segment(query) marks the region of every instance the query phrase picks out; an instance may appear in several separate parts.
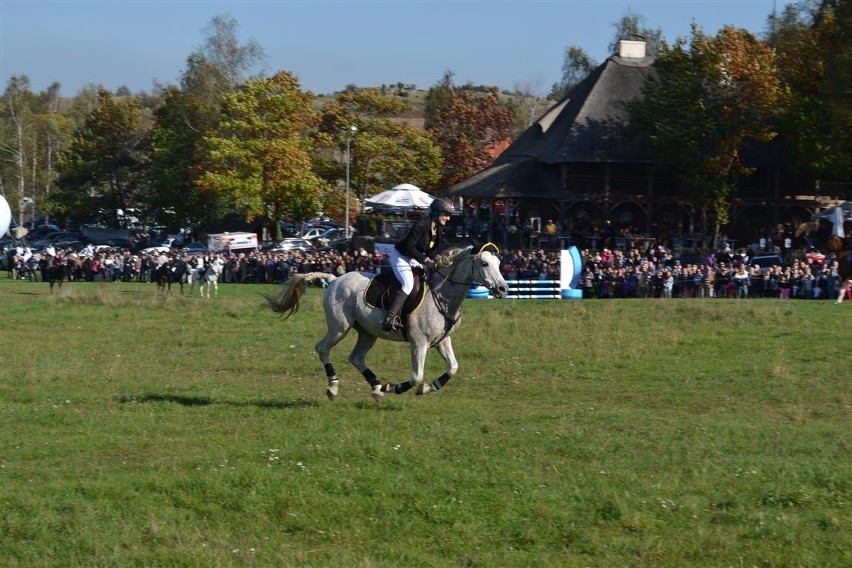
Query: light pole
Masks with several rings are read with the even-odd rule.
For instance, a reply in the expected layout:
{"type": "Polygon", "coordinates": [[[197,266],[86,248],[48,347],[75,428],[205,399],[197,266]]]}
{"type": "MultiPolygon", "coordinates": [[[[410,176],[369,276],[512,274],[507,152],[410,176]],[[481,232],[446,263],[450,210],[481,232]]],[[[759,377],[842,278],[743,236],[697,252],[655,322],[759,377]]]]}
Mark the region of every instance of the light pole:
{"type": "Polygon", "coordinates": [[[346,138],[346,157],[345,164],[346,168],[345,187],[345,215],[344,222],[345,224],[344,235],[347,240],[349,237],[350,197],[350,145],[352,137],[357,133],[357,127],[353,125],[346,129],[344,129],[344,134],[346,138]]]}

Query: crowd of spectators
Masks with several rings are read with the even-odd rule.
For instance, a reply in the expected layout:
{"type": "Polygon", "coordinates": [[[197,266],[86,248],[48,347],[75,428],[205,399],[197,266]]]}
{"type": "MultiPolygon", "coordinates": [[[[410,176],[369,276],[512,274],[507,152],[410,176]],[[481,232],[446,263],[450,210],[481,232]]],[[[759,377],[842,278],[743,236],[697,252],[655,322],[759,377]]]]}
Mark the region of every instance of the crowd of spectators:
{"type": "Polygon", "coordinates": [[[733,252],[729,249],[724,249],[697,262],[683,262],[673,257],[672,252],[664,247],[656,247],[643,253],[636,249],[625,251],[605,249],[588,253],[585,259],[582,283],[584,298],[748,298],[753,297],[791,299],[834,299],[843,285],[839,271],[839,261],[835,255],[808,250],[796,255],[789,264],[781,262],[767,268],[749,263],[750,256],[746,251],[733,252]]]}
{"type": "MultiPolygon", "coordinates": [[[[581,283],[584,298],[735,298],[768,297],[786,299],[834,299],[844,284],[840,279],[838,258],[832,253],[803,250],[792,257],[792,262],[763,268],[750,264],[747,249],[723,249],[696,262],[682,262],[665,246],[654,246],[646,249],[582,250],[584,262],[581,283]]],[[[220,282],[227,284],[276,284],[286,281],[292,274],[319,271],[341,274],[350,271],[378,272],[385,261],[384,255],[360,249],[352,253],[331,250],[307,252],[296,251],[280,252],[253,251],[248,253],[187,255],[178,251],[135,254],[126,249],[95,251],[52,251],[34,255],[20,246],[8,260],[9,277],[37,281],[43,280],[42,272],[50,262],[66,264],[66,278],[71,281],[153,282],[156,267],[172,258],[181,258],[193,267],[202,265],[211,256],[221,256],[224,264],[220,282]]],[[[559,280],[559,250],[512,250],[502,253],[502,272],[507,280],[559,280]]]]}

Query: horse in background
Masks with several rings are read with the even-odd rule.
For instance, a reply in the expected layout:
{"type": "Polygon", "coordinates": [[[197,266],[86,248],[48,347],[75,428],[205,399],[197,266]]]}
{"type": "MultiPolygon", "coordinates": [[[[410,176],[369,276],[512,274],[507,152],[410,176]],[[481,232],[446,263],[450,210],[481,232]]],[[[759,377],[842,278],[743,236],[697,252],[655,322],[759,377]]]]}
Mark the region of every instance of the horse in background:
{"type": "Polygon", "coordinates": [[[49,283],[50,292],[52,295],[53,291],[54,285],[58,283],[60,291],[67,275],[66,265],[62,259],[57,259],[51,256],[47,256],[43,261],[42,272],[42,280],[49,283]]]}
{"type": "Polygon", "coordinates": [[[837,235],[833,235],[828,241],[826,249],[830,252],[834,253],[838,261],[838,272],[842,281],[852,277],[852,250],[844,239],[837,235]]]}
{"type": "Polygon", "coordinates": [[[183,259],[177,258],[173,258],[162,264],[155,269],[154,278],[157,285],[157,291],[170,294],[172,284],[178,284],[180,288],[180,294],[184,293],[183,285],[188,273],[188,265],[183,259]]]}
{"type": "Polygon", "coordinates": [[[210,298],[210,288],[212,287],[214,291],[214,297],[218,297],[218,281],[223,270],[224,264],[220,259],[215,259],[205,262],[204,266],[194,269],[191,273],[191,277],[190,296],[192,296],[196,281],[199,283],[199,292],[201,297],[210,298]]]}

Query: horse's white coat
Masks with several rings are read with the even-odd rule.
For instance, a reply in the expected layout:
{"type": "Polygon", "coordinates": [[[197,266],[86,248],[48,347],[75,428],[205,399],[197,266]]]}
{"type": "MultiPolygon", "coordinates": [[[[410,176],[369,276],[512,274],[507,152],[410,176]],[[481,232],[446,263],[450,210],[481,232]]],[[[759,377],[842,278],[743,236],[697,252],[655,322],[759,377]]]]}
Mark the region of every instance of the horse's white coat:
{"type": "Polygon", "coordinates": [[[190,296],[192,296],[196,281],[199,282],[199,292],[201,297],[210,298],[210,288],[214,288],[214,297],[218,297],[218,281],[223,269],[223,264],[220,259],[216,259],[204,267],[197,268],[191,271],[191,277],[190,296]]]}

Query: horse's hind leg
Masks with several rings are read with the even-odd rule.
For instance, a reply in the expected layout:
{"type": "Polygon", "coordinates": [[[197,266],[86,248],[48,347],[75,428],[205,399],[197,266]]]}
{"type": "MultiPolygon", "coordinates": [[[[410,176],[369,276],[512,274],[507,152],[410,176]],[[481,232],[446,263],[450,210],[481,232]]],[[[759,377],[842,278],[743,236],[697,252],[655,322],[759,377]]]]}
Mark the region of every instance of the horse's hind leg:
{"type": "Polygon", "coordinates": [[[430,383],[421,382],[415,394],[420,395],[439,390],[448,382],[457,371],[458,367],[458,363],[453,350],[450,336],[446,337],[435,346],[437,350],[446,363],[446,369],[445,373],[435,380],[430,383]]]}
{"type": "Polygon", "coordinates": [[[338,380],[336,372],[330,359],[330,351],[336,345],[348,334],[349,328],[344,328],[334,331],[329,326],[329,329],[324,337],[315,345],[315,349],[324,367],[327,378],[327,388],[326,392],[328,399],[332,401],[336,399],[338,395],[338,380]]]}
{"type": "Polygon", "coordinates": [[[385,391],[376,375],[366,364],[366,356],[370,349],[375,345],[377,338],[371,334],[356,327],[358,335],[357,342],[348,359],[351,364],[355,366],[370,385],[372,397],[379,403],[383,400],[385,391]]]}

